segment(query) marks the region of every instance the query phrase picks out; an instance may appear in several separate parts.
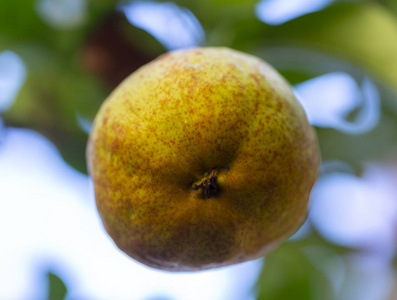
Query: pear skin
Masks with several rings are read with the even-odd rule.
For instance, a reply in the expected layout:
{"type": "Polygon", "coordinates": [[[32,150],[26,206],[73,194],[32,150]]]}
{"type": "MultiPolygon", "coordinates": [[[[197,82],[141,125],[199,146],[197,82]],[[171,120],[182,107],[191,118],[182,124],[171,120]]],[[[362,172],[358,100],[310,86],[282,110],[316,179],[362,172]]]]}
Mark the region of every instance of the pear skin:
{"type": "Polygon", "coordinates": [[[320,157],[315,132],[308,122],[305,113],[288,84],[271,66],[259,58],[226,48],[195,48],[170,52],[142,67],[125,79],[108,97],[97,114],[87,147],[88,168],[93,180],[97,208],[106,231],[121,250],[136,260],[150,267],[171,271],[194,271],[221,267],[259,258],[297,230],[306,217],[310,192],[317,176],[320,157]]]}

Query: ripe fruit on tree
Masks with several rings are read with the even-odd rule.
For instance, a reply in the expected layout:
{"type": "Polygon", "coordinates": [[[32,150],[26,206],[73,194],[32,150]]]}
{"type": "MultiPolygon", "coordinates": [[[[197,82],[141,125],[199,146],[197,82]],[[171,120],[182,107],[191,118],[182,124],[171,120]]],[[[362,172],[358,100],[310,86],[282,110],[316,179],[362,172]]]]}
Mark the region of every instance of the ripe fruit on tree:
{"type": "Polygon", "coordinates": [[[118,86],[103,104],[95,120],[87,149],[88,167],[93,180],[97,207],[106,230],[120,249],[133,258],[151,267],[172,271],[190,271],[207,269],[234,264],[260,257],[297,229],[306,218],[309,195],[317,175],[319,162],[319,151],[314,131],[308,122],[304,112],[285,80],[268,64],[256,57],[226,48],[197,48],[166,53],[133,73],[118,86]]]}

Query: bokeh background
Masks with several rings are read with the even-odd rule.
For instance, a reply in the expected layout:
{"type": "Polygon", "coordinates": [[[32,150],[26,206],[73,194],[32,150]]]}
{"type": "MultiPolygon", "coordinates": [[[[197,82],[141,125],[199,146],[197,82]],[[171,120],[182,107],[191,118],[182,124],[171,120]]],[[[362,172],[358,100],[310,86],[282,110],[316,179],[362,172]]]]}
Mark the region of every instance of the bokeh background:
{"type": "Polygon", "coordinates": [[[151,1],[80,0],[0,0],[0,299],[106,299],[183,300],[187,299],[268,300],[351,300],[397,300],[396,262],[395,258],[397,230],[397,1],[330,0],[203,0],[151,1]],[[110,91],[127,75],[164,52],[194,46],[226,46],[262,57],[280,71],[292,85],[318,135],[323,160],[320,177],[312,192],[308,219],[298,232],[262,259],[223,269],[194,273],[174,274],[153,270],[131,260],[118,250],[104,231],[95,208],[91,182],[86,172],[85,149],[87,138],[95,113],[110,91]]]}

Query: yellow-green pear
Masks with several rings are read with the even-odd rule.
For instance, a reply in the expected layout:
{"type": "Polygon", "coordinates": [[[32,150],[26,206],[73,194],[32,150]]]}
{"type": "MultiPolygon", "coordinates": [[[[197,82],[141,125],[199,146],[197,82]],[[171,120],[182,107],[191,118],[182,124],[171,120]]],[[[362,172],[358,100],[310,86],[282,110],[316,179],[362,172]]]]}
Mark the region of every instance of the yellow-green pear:
{"type": "Polygon", "coordinates": [[[170,52],[143,66],[123,81],[104,102],[95,120],[87,149],[88,168],[93,180],[97,208],[106,230],[119,248],[134,259],[150,267],[171,271],[196,271],[239,263],[260,257],[298,229],[306,217],[309,195],[318,173],[319,149],[313,128],[309,125],[304,111],[285,80],[269,65],[259,58],[226,48],[196,48],[170,52]]]}

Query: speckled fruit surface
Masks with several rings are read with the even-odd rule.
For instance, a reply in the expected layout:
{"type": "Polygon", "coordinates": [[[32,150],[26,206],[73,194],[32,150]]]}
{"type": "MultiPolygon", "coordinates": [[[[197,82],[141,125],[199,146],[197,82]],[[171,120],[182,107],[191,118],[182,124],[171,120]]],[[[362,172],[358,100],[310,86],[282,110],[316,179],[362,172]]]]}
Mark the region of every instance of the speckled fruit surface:
{"type": "Polygon", "coordinates": [[[256,57],[225,48],[197,48],[167,53],[139,69],[123,81],[105,101],[97,115],[87,147],[88,168],[93,180],[97,207],[106,230],[119,248],[134,259],[151,267],[171,271],[192,271],[220,267],[258,258],[295,231],[306,218],[309,195],[317,175],[319,162],[319,152],[315,135],[302,109],[285,80],[269,65],[256,57]]]}

